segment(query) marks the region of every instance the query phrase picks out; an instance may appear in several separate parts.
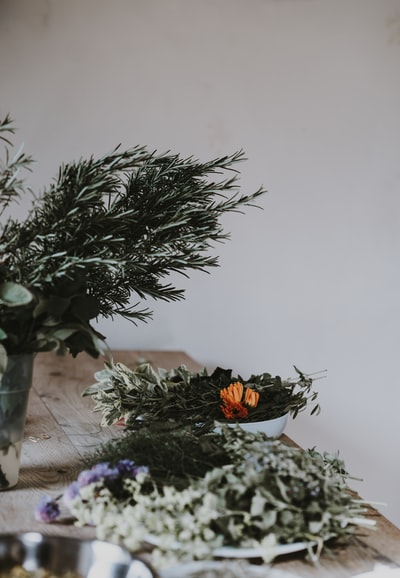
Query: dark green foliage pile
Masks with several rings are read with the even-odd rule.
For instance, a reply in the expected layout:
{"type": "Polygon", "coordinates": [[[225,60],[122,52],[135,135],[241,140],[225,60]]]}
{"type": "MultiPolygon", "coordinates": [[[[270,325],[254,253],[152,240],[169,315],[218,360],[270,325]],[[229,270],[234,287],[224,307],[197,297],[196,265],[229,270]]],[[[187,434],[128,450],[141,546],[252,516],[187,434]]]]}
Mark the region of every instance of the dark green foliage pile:
{"type": "Polygon", "coordinates": [[[114,466],[120,459],[132,459],[136,464],[149,466],[152,478],[160,487],[166,484],[173,485],[178,488],[186,487],[194,479],[202,478],[208,470],[230,463],[230,459],[226,451],[220,442],[221,438],[219,434],[212,433],[202,436],[195,435],[183,428],[172,429],[154,426],[144,427],[136,432],[126,432],[121,438],[113,440],[86,459],[89,466],[105,460],[114,466]]]}

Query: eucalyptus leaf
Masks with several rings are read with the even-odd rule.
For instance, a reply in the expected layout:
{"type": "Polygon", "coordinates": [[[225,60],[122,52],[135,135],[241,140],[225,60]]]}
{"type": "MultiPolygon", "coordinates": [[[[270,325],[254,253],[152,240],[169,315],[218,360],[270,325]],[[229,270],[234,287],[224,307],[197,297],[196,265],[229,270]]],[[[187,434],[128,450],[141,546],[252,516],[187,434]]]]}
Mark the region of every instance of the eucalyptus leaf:
{"type": "Polygon", "coordinates": [[[9,307],[18,307],[22,305],[27,305],[32,301],[33,297],[32,293],[28,289],[22,285],[17,283],[11,282],[5,282],[0,285],[0,303],[9,307]]]}
{"type": "Polygon", "coordinates": [[[71,314],[80,319],[88,321],[95,318],[99,315],[101,307],[98,299],[92,297],[87,295],[78,295],[72,299],[71,304],[71,314]]]}
{"type": "Polygon", "coordinates": [[[33,316],[36,318],[44,314],[46,314],[52,317],[59,319],[67,310],[71,303],[71,299],[58,296],[51,296],[47,298],[40,297],[36,306],[33,312],[33,316]]]}
{"type": "Polygon", "coordinates": [[[6,370],[8,361],[8,359],[7,352],[5,348],[1,343],[0,345],[0,379],[6,370]]]}
{"type": "Polygon", "coordinates": [[[60,328],[62,329],[57,329],[50,333],[51,337],[55,339],[60,341],[64,341],[72,335],[79,329],[77,328],[60,328]]]}

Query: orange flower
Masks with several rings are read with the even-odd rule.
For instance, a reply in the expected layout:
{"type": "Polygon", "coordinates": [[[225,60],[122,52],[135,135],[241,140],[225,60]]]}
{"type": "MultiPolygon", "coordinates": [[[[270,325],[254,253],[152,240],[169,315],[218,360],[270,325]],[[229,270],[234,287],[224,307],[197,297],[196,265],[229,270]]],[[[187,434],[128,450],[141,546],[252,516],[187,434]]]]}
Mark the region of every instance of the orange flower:
{"type": "Polygon", "coordinates": [[[244,386],[241,382],[235,382],[220,391],[220,396],[224,403],[240,403],[242,399],[244,386]]]}
{"type": "Polygon", "coordinates": [[[223,405],[220,406],[225,418],[228,419],[232,419],[245,418],[248,416],[248,412],[247,408],[240,403],[228,401],[223,405]]]}
{"type": "Polygon", "coordinates": [[[224,403],[220,407],[226,419],[235,419],[248,417],[248,409],[244,406],[252,407],[256,407],[259,399],[259,393],[250,388],[246,388],[243,402],[242,400],[244,389],[244,385],[240,382],[235,382],[220,391],[220,397],[224,403]]]}
{"type": "Polygon", "coordinates": [[[244,404],[250,407],[256,407],[258,403],[259,399],[259,393],[254,390],[250,388],[246,388],[244,400],[244,404]]]}

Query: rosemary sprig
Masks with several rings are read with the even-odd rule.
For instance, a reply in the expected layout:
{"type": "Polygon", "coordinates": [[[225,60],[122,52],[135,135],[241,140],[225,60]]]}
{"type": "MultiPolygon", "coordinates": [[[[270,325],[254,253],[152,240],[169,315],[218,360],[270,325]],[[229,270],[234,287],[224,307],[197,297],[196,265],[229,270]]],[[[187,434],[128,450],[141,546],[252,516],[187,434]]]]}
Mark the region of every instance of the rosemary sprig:
{"type": "MultiPolygon", "coordinates": [[[[0,226],[0,354],[14,354],[51,350],[76,355],[82,350],[96,357],[101,351],[104,338],[92,327],[91,322],[98,317],[111,318],[120,316],[135,322],[151,319],[152,311],[141,302],[148,299],[175,301],[184,298],[184,290],[170,283],[169,274],[177,272],[186,276],[193,270],[207,271],[218,264],[218,258],[209,251],[216,243],[230,238],[220,222],[226,212],[241,211],[246,206],[254,206],[265,191],[262,187],[250,194],[240,194],[237,165],[245,159],[242,150],[207,162],[170,153],[160,154],[145,147],[137,146],[127,150],[116,148],[110,153],[98,158],[91,157],[62,165],[53,183],[46,187],[41,195],[33,198],[29,213],[21,220],[8,217],[0,226]]],[[[0,123],[0,139],[4,146],[4,161],[0,163],[0,214],[27,192],[22,175],[23,171],[31,168],[32,159],[21,151],[13,155],[10,137],[15,133],[12,121],[8,115],[0,123]]]]}

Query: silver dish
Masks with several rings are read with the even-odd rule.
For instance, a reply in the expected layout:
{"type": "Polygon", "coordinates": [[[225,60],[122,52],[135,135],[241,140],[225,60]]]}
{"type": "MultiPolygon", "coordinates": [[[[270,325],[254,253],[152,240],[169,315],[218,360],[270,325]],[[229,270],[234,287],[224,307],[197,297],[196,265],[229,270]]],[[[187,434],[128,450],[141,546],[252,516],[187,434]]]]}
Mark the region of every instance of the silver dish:
{"type": "Polygon", "coordinates": [[[40,569],[44,569],[60,575],[68,571],[75,572],[85,578],[156,578],[156,574],[147,563],[130,553],[120,546],[100,540],[88,540],[57,536],[48,536],[35,532],[0,535],[0,571],[8,570],[15,566],[21,566],[26,570],[32,572],[40,569]]]}

